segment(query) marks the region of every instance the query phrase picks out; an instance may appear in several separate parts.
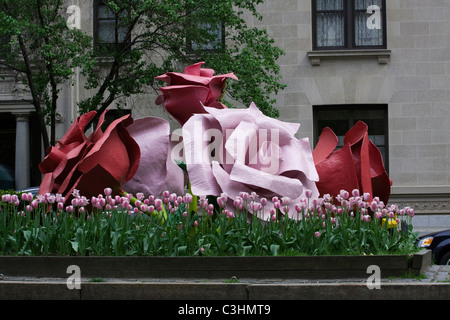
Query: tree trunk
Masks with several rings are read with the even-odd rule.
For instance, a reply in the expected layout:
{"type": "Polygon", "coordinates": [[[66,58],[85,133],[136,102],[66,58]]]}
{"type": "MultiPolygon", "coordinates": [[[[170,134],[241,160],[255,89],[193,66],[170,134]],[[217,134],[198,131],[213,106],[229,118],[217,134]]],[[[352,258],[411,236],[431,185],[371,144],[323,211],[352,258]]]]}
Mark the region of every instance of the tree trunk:
{"type": "Polygon", "coordinates": [[[44,118],[42,114],[41,102],[41,98],[39,96],[36,91],[32,74],[32,71],[27,50],[23,40],[23,36],[19,34],[18,38],[19,44],[21,48],[23,58],[25,63],[26,69],[26,74],[28,82],[29,87],[32,95],[32,101],[39,118],[39,124],[42,137],[43,141],[44,149],[47,151],[50,147],[48,134],[44,118]]]}

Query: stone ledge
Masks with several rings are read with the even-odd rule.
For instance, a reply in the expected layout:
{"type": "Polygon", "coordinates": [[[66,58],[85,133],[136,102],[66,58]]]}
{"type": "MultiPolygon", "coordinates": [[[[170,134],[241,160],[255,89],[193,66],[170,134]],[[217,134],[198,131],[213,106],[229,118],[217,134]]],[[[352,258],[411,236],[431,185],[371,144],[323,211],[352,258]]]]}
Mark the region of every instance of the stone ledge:
{"type": "Polygon", "coordinates": [[[306,53],[310,61],[313,66],[320,66],[322,59],[326,59],[347,58],[362,58],[366,57],[373,58],[377,58],[379,64],[383,65],[388,63],[391,55],[391,50],[383,49],[369,49],[365,50],[330,50],[310,51],[306,53]]]}
{"type": "Polygon", "coordinates": [[[370,265],[377,265],[380,269],[383,277],[390,277],[401,276],[409,271],[420,272],[431,259],[424,259],[425,253],[411,255],[392,255],[358,256],[308,256],[252,257],[147,257],[142,256],[120,257],[92,257],[72,256],[52,257],[48,256],[38,257],[0,256],[0,273],[7,277],[30,277],[67,278],[70,274],[66,269],[71,265],[77,265],[80,269],[81,277],[88,278],[132,278],[136,279],[145,278],[230,278],[234,276],[238,278],[293,279],[340,279],[367,278],[367,270],[370,265]],[[415,263],[415,259],[421,260],[415,263]]]}
{"type": "Polygon", "coordinates": [[[402,208],[406,206],[409,206],[415,210],[415,214],[424,215],[446,215],[450,214],[450,193],[440,192],[432,193],[434,192],[424,193],[408,193],[395,193],[391,194],[389,201],[390,204],[395,204],[402,208]]]}

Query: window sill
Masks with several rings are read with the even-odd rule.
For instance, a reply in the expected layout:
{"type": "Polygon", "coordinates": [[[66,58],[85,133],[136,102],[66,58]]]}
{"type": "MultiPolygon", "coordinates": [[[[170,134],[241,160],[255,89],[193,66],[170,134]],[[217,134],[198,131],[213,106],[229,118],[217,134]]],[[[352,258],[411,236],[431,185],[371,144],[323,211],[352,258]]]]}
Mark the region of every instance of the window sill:
{"type": "Polygon", "coordinates": [[[391,50],[383,49],[370,49],[366,50],[329,50],[311,51],[307,52],[308,57],[313,67],[314,66],[320,66],[321,61],[322,59],[345,58],[353,58],[370,57],[377,58],[379,64],[387,64],[389,61],[391,53],[391,50]]]}

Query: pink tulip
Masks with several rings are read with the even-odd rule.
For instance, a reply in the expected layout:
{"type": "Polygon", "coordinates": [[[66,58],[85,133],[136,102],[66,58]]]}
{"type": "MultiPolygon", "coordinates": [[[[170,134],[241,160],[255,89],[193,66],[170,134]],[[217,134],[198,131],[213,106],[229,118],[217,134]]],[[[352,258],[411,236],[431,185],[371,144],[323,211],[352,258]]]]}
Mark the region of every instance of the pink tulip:
{"type": "Polygon", "coordinates": [[[4,194],[3,196],[2,194],[1,200],[2,198],[2,202],[9,203],[11,200],[11,195],[9,194],[4,194]]]}
{"type": "Polygon", "coordinates": [[[107,196],[111,196],[112,192],[112,189],[108,187],[104,189],[104,194],[107,196]]]}

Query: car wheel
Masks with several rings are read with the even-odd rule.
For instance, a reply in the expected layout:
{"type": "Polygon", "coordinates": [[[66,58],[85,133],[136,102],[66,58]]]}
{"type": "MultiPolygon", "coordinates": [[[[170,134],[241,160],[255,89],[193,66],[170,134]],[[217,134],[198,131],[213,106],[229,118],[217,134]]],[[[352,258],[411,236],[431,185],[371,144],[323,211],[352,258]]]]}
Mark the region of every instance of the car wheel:
{"type": "Polygon", "coordinates": [[[439,262],[440,265],[450,265],[450,251],[449,251],[445,253],[442,257],[439,262]]]}

